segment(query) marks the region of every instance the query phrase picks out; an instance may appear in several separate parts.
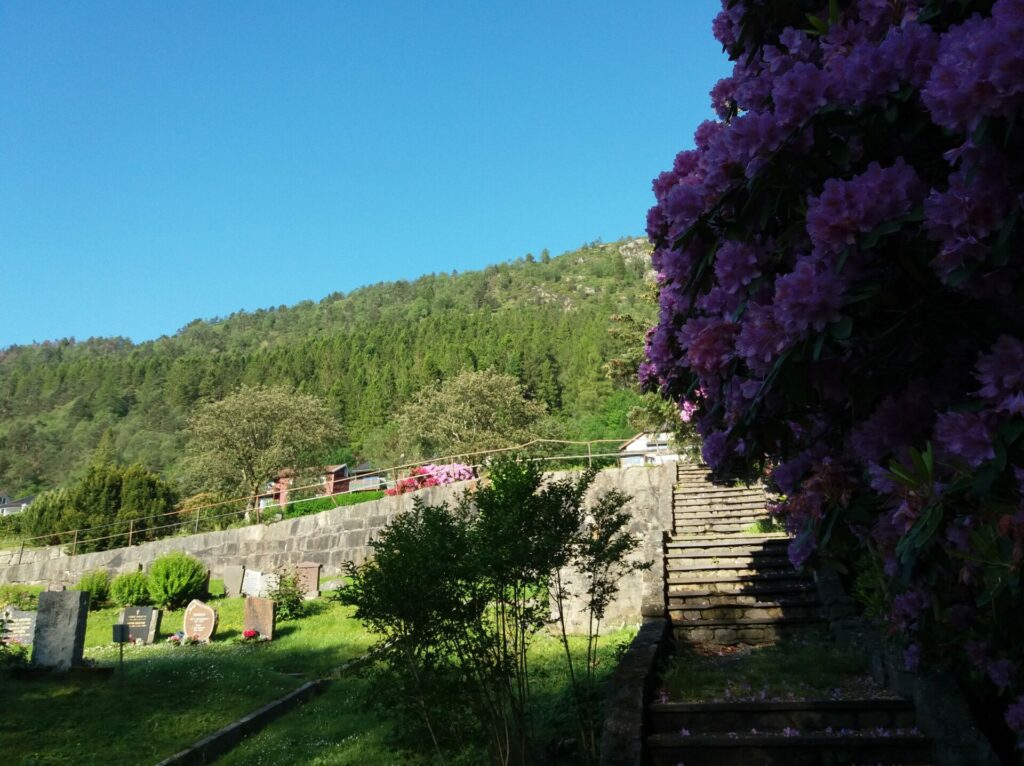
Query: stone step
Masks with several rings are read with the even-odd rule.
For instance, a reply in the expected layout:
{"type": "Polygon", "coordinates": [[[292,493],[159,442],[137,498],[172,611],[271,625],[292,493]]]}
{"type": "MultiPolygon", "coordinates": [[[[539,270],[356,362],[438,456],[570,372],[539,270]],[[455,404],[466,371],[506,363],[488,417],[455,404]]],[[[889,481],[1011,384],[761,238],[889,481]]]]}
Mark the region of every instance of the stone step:
{"type": "Polygon", "coordinates": [[[716,571],[739,569],[752,570],[756,571],[766,569],[770,570],[791,568],[791,564],[786,556],[773,553],[761,555],[753,555],[748,553],[735,556],[690,556],[686,554],[666,554],[666,569],[671,572],[684,572],[706,570],[716,571]]]}
{"type": "Polygon", "coordinates": [[[679,562],[667,562],[666,580],[669,585],[682,582],[684,578],[691,578],[685,581],[696,582],[720,582],[741,579],[752,581],[763,581],[780,577],[795,578],[801,576],[788,562],[783,566],[718,567],[713,565],[700,565],[695,563],[679,562]]]}
{"type": "Polygon", "coordinates": [[[742,546],[776,545],[784,547],[789,543],[790,537],[784,532],[765,533],[738,536],[734,535],[703,536],[698,538],[685,538],[675,539],[670,537],[666,547],[674,549],[713,547],[717,545],[742,546]]]}
{"type": "Polygon", "coordinates": [[[820,619],[820,604],[815,601],[796,602],[784,601],[764,602],[753,604],[728,603],[705,606],[682,606],[674,603],[670,597],[668,612],[673,625],[700,625],[717,624],[726,621],[798,619],[815,620],[820,619]]]}
{"type": "Polygon", "coordinates": [[[697,518],[729,514],[736,515],[742,514],[770,518],[771,514],[766,509],[763,503],[748,503],[735,505],[719,504],[711,504],[697,505],[690,507],[677,507],[673,509],[673,514],[676,519],[685,518],[697,518]]]}
{"type": "Polygon", "coordinates": [[[693,560],[738,558],[750,562],[771,559],[787,560],[787,546],[755,547],[731,546],[717,546],[713,548],[667,548],[665,556],[672,559],[680,559],[693,560]]]}
{"type": "Polygon", "coordinates": [[[791,636],[805,631],[808,626],[818,624],[818,619],[785,617],[777,619],[752,619],[713,621],[691,624],[673,622],[672,629],[676,640],[699,644],[722,646],[757,646],[776,641],[785,636],[791,636]]]}
{"type": "Polygon", "coordinates": [[[712,491],[706,490],[689,490],[685,487],[677,486],[672,498],[673,505],[714,502],[725,503],[734,503],[755,502],[766,503],[767,499],[763,492],[748,490],[716,490],[712,491]]]}
{"type": "Polygon", "coordinates": [[[767,573],[751,576],[714,576],[718,573],[692,572],[669,573],[666,579],[666,586],[670,594],[679,594],[687,592],[708,590],[717,593],[738,593],[755,592],[759,589],[805,586],[814,589],[813,580],[808,576],[790,570],[779,573],[767,573]]]}
{"type": "Polygon", "coordinates": [[[789,538],[780,538],[770,541],[758,541],[751,543],[743,539],[746,536],[734,536],[733,539],[709,544],[701,539],[670,541],[665,546],[666,555],[676,557],[685,556],[693,558],[698,558],[747,555],[758,557],[763,556],[786,556],[789,542],[789,538]]]}
{"type": "Polygon", "coordinates": [[[726,735],[682,736],[679,732],[655,734],[647,738],[647,745],[652,766],[677,766],[682,763],[710,766],[764,765],[769,766],[851,766],[855,764],[878,764],[882,766],[922,766],[933,762],[930,740],[920,735],[882,736],[843,736],[812,734],[788,737],[780,735],[755,735],[748,732],[726,735]]]}
{"type": "Polygon", "coordinates": [[[760,517],[749,517],[739,521],[712,521],[700,523],[675,523],[673,533],[681,535],[695,535],[707,533],[742,533],[747,528],[758,521],[760,517]]]}
{"type": "Polygon", "coordinates": [[[808,605],[820,607],[816,591],[810,588],[787,590],[775,588],[758,592],[726,593],[710,592],[706,589],[702,591],[680,592],[671,592],[667,594],[670,609],[688,609],[719,606],[797,606],[808,605]]]}
{"type": "Polygon", "coordinates": [[[684,728],[703,734],[748,731],[753,728],[763,732],[780,731],[788,727],[803,731],[823,731],[830,727],[835,731],[842,729],[912,729],[916,724],[915,708],[910,701],[898,699],[863,699],[859,700],[823,700],[760,702],[685,703],[653,703],[648,706],[651,733],[676,733],[684,728]]]}
{"type": "Polygon", "coordinates": [[[715,599],[720,597],[731,598],[748,598],[773,600],[777,598],[807,593],[816,594],[817,590],[811,577],[802,578],[795,577],[764,580],[741,581],[714,581],[700,580],[689,583],[672,583],[667,585],[667,597],[711,599],[708,603],[715,603],[715,599]]]}
{"type": "Polygon", "coordinates": [[[675,512],[673,516],[674,525],[679,526],[713,523],[739,523],[748,520],[752,523],[770,521],[770,517],[761,509],[719,509],[685,513],[675,512]]]}

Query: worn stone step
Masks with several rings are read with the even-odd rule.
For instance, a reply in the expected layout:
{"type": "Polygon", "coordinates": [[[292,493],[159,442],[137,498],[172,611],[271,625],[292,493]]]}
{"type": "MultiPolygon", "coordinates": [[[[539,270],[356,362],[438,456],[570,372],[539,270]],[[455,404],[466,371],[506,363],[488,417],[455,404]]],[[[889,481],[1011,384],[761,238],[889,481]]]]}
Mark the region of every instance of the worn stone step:
{"type": "Polygon", "coordinates": [[[766,556],[785,556],[787,551],[789,540],[785,537],[773,541],[757,542],[752,544],[744,542],[740,536],[736,541],[723,542],[716,544],[709,544],[701,542],[695,545],[687,545],[687,541],[670,541],[665,546],[666,556],[700,558],[730,556],[751,555],[757,557],[766,556]]]}
{"type": "Polygon", "coordinates": [[[744,529],[749,527],[758,521],[758,517],[751,517],[738,521],[713,521],[702,523],[675,523],[674,528],[675,534],[686,535],[694,535],[706,533],[721,533],[725,532],[742,533],[744,529]]]}
{"type": "Polygon", "coordinates": [[[797,603],[786,601],[764,602],[753,604],[728,603],[705,606],[680,606],[673,604],[673,599],[669,599],[669,615],[674,625],[718,624],[725,621],[732,621],[798,619],[817,620],[821,618],[819,605],[816,601],[797,603]]]}
{"type": "Polygon", "coordinates": [[[769,565],[760,563],[756,566],[718,566],[689,561],[668,561],[667,563],[666,579],[669,585],[684,581],[720,582],[741,579],[753,581],[763,581],[780,577],[796,577],[800,575],[787,561],[784,567],[781,563],[769,565]]]}
{"type": "Polygon", "coordinates": [[[728,735],[683,736],[678,733],[653,734],[646,740],[652,766],[677,766],[682,763],[710,766],[762,765],[769,766],[851,766],[855,764],[878,764],[882,766],[922,766],[933,762],[930,740],[922,736],[834,736],[809,734],[794,737],[754,735],[748,733],[728,735]]]}
{"type": "Polygon", "coordinates": [[[698,644],[721,646],[757,646],[774,642],[786,636],[791,636],[805,631],[808,626],[818,624],[819,619],[785,617],[778,619],[756,619],[709,621],[693,624],[672,622],[673,634],[677,640],[698,644]]]}
{"type": "Polygon", "coordinates": [[[882,699],[782,701],[776,702],[663,703],[653,703],[648,706],[651,733],[676,733],[684,728],[703,734],[750,731],[751,727],[765,733],[769,730],[780,731],[788,727],[803,731],[823,731],[830,727],[836,731],[843,729],[911,729],[917,724],[914,704],[906,699],[882,699]]]}
{"type": "Polygon", "coordinates": [[[699,592],[671,592],[667,594],[670,609],[687,609],[717,606],[736,606],[808,605],[820,607],[816,591],[809,589],[796,589],[788,590],[775,588],[758,592],[721,593],[704,590],[699,592]]]}
{"type": "Polygon", "coordinates": [[[673,493],[673,504],[690,502],[709,501],[736,502],[750,500],[766,501],[766,494],[762,491],[743,488],[719,488],[711,489],[691,487],[676,487],[673,493]]]}
{"type": "Polygon", "coordinates": [[[719,545],[751,547],[762,545],[784,547],[788,545],[790,538],[785,532],[773,532],[738,536],[734,535],[724,535],[681,538],[669,538],[666,547],[672,549],[683,549],[712,547],[719,545]]]}
{"type": "Polygon", "coordinates": [[[794,578],[773,579],[762,581],[714,581],[700,580],[688,583],[671,583],[667,585],[667,596],[683,598],[705,598],[712,599],[721,597],[732,598],[743,597],[772,600],[776,598],[800,594],[808,594],[817,595],[816,586],[811,578],[794,578]]]}
{"type": "Polygon", "coordinates": [[[772,570],[792,567],[786,555],[771,554],[755,555],[747,553],[736,556],[689,556],[685,554],[666,554],[666,567],[669,572],[676,572],[697,571],[710,569],[715,571],[741,569],[757,571],[767,569],[772,570]]]}
{"type": "Polygon", "coordinates": [[[676,522],[677,526],[681,524],[692,524],[711,523],[725,521],[739,521],[743,519],[752,519],[756,521],[768,521],[772,518],[761,508],[713,508],[697,511],[674,511],[671,519],[676,522]]]}
{"type": "Polygon", "coordinates": [[[754,592],[760,588],[805,586],[809,588],[815,588],[812,578],[791,570],[778,573],[764,573],[752,576],[716,576],[716,573],[692,572],[669,573],[666,579],[668,593],[681,593],[700,590],[708,590],[718,593],[733,593],[754,592]]]}

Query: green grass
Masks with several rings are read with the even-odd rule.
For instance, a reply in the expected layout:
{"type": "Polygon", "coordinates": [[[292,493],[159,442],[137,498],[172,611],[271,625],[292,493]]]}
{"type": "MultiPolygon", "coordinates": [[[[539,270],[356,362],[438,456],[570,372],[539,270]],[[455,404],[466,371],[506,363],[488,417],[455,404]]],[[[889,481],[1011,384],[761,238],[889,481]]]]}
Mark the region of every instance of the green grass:
{"type": "MultiPolygon", "coordinates": [[[[124,647],[124,672],[111,678],[85,680],[50,678],[23,680],[0,676],[0,736],[5,764],[70,764],[153,763],[297,687],[308,678],[317,677],[364,653],[371,639],[351,616],[351,609],[332,602],[312,602],[313,614],[298,621],[279,623],[275,640],[267,644],[241,644],[234,640],[240,636],[244,599],[218,599],[208,602],[218,611],[219,623],[214,642],[208,646],[174,647],[162,642],[154,646],[124,647]]],[[[85,657],[102,666],[117,666],[118,648],[109,641],[119,608],[111,607],[88,614],[85,657]]],[[[181,628],[182,611],[165,614],[161,629],[162,638],[181,628]]]]}
{"type": "Polygon", "coordinates": [[[294,518],[330,510],[335,508],[355,505],[380,499],[386,495],[383,491],[373,490],[348,493],[324,497],[317,497],[288,503],[283,510],[277,505],[267,506],[262,512],[266,519],[270,519],[279,514],[284,519],[294,518]]]}
{"type": "Polygon", "coordinates": [[[853,648],[840,647],[822,632],[814,631],[803,639],[785,639],[773,645],[720,654],[700,654],[685,646],[667,661],[662,673],[662,688],[674,701],[696,701],[762,699],[850,698],[863,694],[880,694],[867,674],[868,668],[862,655],[853,648]]]}
{"type": "MultiPolygon", "coordinates": [[[[366,675],[357,671],[332,682],[325,693],[296,711],[274,722],[217,762],[228,766],[279,765],[340,766],[388,766],[430,764],[434,762],[430,741],[425,739],[412,751],[398,748],[395,737],[402,722],[374,704],[374,687],[366,675]]],[[[553,637],[541,634],[531,648],[531,688],[535,717],[534,741],[543,745],[574,737],[574,720],[562,645],[553,637]]],[[[602,638],[598,674],[603,680],[614,667],[618,647],[629,642],[636,631],[622,630],[602,638]]],[[[489,763],[489,756],[479,747],[467,746],[460,753],[449,753],[449,764],[489,763]]],[[[582,640],[573,639],[573,648],[578,657],[582,652],[582,640]]]]}
{"type": "Polygon", "coordinates": [[[745,534],[755,535],[784,532],[785,529],[774,517],[761,519],[743,528],[742,533],[745,534]]]}

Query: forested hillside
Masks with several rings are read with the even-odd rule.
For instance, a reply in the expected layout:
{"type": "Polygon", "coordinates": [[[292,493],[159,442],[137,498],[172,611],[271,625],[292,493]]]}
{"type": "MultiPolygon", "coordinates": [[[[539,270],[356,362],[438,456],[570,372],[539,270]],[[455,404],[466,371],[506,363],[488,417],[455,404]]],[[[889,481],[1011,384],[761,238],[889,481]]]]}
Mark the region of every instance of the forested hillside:
{"type": "Polygon", "coordinates": [[[367,439],[422,387],[466,369],[493,369],[517,376],[531,397],[546,404],[552,414],[547,430],[568,437],[621,436],[629,430],[624,415],[637,398],[630,391],[614,390],[602,365],[622,350],[608,332],[614,314],[629,312],[653,321],[653,306],[644,299],[649,289],[649,250],[642,240],[627,240],[609,244],[593,244],[554,258],[545,253],[463,274],[433,274],[411,281],[384,283],[288,307],[237,313],[223,319],[192,321],[174,336],[138,344],[122,338],[62,340],[0,351],[0,487],[17,494],[58,486],[85,471],[90,455],[105,432],[112,429],[117,457],[176,478],[181,468],[185,422],[197,403],[220,398],[241,384],[285,385],[323,397],[345,428],[343,440],[325,460],[363,454],[367,439]]]}

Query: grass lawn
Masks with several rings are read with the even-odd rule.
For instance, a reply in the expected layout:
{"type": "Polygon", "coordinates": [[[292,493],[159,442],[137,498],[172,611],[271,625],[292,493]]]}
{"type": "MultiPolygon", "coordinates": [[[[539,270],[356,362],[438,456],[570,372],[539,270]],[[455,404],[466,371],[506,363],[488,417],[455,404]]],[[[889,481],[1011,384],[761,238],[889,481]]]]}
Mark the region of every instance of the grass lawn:
{"type": "MultiPolygon", "coordinates": [[[[393,735],[400,723],[374,702],[373,683],[357,671],[331,683],[326,692],[294,712],[275,721],[218,761],[226,766],[278,765],[287,766],[377,766],[422,765],[434,763],[430,741],[425,739],[413,752],[399,748],[393,735]]],[[[534,741],[543,745],[574,736],[574,718],[561,642],[542,633],[531,648],[531,685],[535,714],[534,741]]],[[[621,630],[602,638],[598,672],[600,677],[605,678],[616,665],[618,647],[628,643],[636,633],[631,630],[621,630]]],[[[467,748],[464,752],[449,755],[451,764],[486,764],[491,760],[485,751],[467,748]]],[[[575,641],[573,649],[582,655],[583,642],[575,641]]]]}
{"type": "Polygon", "coordinates": [[[886,692],[874,684],[869,675],[865,660],[857,650],[840,647],[823,631],[809,631],[809,635],[799,638],[785,639],[773,645],[730,652],[701,654],[688,647],[682,647],[667,661],[662,674],[662,690],[671,700],[688,702],[857,698],[863,696],[886,696],[886,692]]]}
{"type": "MultiPolygon", "coordinates": [[[[79,764],[154,763],[275,698],[363,653],[371,640],[346,607],[327,601],[312,602],[312,615],[295,622],[280,622],[275,640],[268,644],[241,644],[233,640],[240,636],[244,599],[213,598],[209,603],[218,611],[219,625],[211,646],[175,647],[162,643],[153,646],[125,647],[123,675],[93,680],[47,679],[18,680],[0,676],[0,748],[2,764],[79,764]]],[[[109,642],[119,609],[111,608],[89,613],[85,656],[100,665],[117,665],[118,649],[109,642]]],[[[183,612],[165,613],[161,628],[162,639],[181,628],[183,612]]]]}

